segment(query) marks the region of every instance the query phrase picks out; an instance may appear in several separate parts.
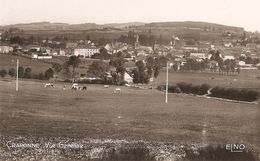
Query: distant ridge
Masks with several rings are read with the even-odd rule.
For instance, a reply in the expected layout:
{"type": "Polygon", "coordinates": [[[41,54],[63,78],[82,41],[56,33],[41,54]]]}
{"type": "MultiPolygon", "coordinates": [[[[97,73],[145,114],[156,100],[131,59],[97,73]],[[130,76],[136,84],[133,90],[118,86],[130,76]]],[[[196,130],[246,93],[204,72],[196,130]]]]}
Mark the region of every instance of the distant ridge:
{"type": "Polygon", "coordinates": [[[154,22],[147,24],[144,25],[147,27],[174,27],[176,28],[181,27],[186,28],[193,28],[208,29],[212,28],[221,29],[229,30],[240,31],[244,31],[244,28],[242,27],[229,26],[215,23],[204,22],[194,21],[184,21],[180,22],[154,22]]]}
{"type": "Polygon", "coordinates": [[[61,23],[53,23],[45,21],[41,22],[25,23],[24,23],[1,26],[0,27],[0,28],[4,29],[5,28],[17,28],[25,30],[80,30],[97,29],[109,27],[118,28],[122,28],[130,26],[141,26],[145,24],[146,23],[138,22],[119,23],[100,24],[92,23],[73,24],[61,23]]]}
{"type": "Polygon", "coordinates": [[[138,22],[118,23],[99,24],[93,23],[73,24],[63,23],[59,23],[55,22],[55,23],[44,21],[42,22],[25,23],[9,25],[4,26],[0,26],[3,29],[12,27],[21,29],[26,30],[84,30],[95,29],[110,28],[108,27],[121,29],[127,27],[131,27],[136,26],[136,27],[140,26],[147,27],[153,27],[157,28],[162,27],[162,28],[166,27],[171,28],[197,28],[206,30],[207,29],[211,29],[230,30],[242,32],[245,29],[242,27],[229,26],[215,23],[203,22],[190,21],[170,22],[156,22],[148,23],[138,22]]]}

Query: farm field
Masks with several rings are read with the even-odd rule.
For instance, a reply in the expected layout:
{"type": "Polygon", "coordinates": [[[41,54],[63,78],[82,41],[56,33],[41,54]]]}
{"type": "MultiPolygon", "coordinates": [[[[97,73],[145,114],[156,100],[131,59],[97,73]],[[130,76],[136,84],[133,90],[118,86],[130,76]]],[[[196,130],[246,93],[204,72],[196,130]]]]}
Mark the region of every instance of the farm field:
{"type": "Polygon", "coordinates": [[[64,90],[62,88],[64,84],[55,84],[55,88],[43,88],[45,82],[37,81],[29,81],[21,80],[19,91],[15,93],[15,81],[5,80],[0,80],[0,135],[12,137],[20,136],[29,137],[57,137],[80,138],[137,140],[163,142],[171,142],[190,145],[195,144],[210,144],[215,145],[219,144],[224,145],[230,143],[244,143],[247,147],[259,153],[260,151],[259,129],[260,121],[258,104],[249,104],[235,103],[178,94],[170,94],[168,104],[164,103],[165,96],[162,92],[155,90],[144,90],[121,87],[121,93],[114,93],[113,91],[116,87],[105,88],[100,85],[87,85],[87,91],[76,91],[68,89],[64,90]]]}

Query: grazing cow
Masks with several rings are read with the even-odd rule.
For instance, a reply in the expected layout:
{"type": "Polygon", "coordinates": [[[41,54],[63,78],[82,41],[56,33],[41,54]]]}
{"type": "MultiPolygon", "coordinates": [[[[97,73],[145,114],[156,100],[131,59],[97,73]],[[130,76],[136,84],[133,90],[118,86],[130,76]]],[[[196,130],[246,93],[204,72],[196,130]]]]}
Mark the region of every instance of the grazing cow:
{"type": "Polygon", "coordinates": [[[116,88],[114,91],[114,93],[120,93],[121,91],[121,89],[120,88],[116,88]]]}
{"type": "Polygon", "coordinates": [[[73,83],[71,89],[75,90],[79,90],[80,88],[80,87],[77,83],[73,83]]]}
{"type": "Polygon", "coordinates": [[[109,88],[109,85],[104,85],[104,88],[109,88]]]}
{"type": "Polygon", "coordinates": [[[54,85],[51,83],[47,83],[43,86],[46,88],[50,87],[54,88],[54,85]]]}
{"type": "Polygon", "coordinates": [[[81,87],[79,86],[74,86],[70,89],[77,90],[81,90],[81,87]]]}
{"type": "Polygon", "coordinates": [[[84,86],[83,85],[82,90],[87,90],[87,88],[88,87],[84,86]]]}

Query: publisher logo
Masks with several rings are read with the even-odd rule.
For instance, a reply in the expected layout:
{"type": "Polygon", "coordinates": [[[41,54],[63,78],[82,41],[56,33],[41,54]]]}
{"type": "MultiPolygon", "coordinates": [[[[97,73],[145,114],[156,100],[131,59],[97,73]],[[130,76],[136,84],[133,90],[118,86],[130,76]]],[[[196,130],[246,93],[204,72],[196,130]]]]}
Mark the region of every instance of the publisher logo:
{"type": "Polygon", "coordinates": [[[225,146],[226,150],[233,152],[243,152],[245,149],[247,147],[243,144],[226,144],[225,146]]]}

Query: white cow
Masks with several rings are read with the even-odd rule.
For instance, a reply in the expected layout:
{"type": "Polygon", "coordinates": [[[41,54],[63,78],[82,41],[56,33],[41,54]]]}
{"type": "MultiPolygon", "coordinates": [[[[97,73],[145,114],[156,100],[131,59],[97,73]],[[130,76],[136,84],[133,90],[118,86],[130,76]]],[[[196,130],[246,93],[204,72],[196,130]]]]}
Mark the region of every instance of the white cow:
{"type": "Polygon", "coordinates": [[[51,83],[47,83],[43,86],[46,88],[50,87],[54,88],[54,85],[51,83]]]}
{"type": "Polygon", "coordinates": [[[80,86],[76,83],[73,83],[71,89],[78,90],[80,90],[80,86]]]}
{"type": "Polygon", "coordinates": [[[104,88],[109,88],[109,85],[104,85],[104,88]]]}
{"type": "Polygon", "coordinates": [[[121,89],[119,88],[115,88],[114,93],[120,93],[121,91],[121,89]]]}

